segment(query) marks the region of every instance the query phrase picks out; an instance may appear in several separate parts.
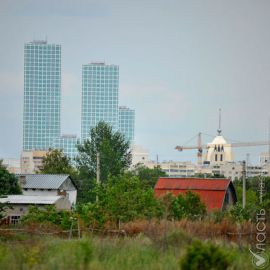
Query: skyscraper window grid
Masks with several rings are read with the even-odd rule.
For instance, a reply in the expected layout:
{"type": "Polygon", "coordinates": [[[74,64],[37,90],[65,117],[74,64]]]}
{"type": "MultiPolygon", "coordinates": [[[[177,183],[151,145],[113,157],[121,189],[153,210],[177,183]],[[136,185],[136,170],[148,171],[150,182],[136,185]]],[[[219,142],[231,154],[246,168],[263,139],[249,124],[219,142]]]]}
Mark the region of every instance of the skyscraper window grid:
{"type": "Polygon", "coordinates": [[[25,44],[24,49],[24,101],[23,124],[23,147],[24,151],[31,150],[46,150],[52,146],[54,139],[60,135],[60,119],[61,85],[61,45],[49,44],[45,41],[34,41],[25,44]]]}
{"type": "Polygon", "coordinates": [[[135,117],[135,110],[129,108],[125,106],[120,106],[119,109],[119,130],[131,144],[132,143],[134,142],[134,135],[135,117]]]}
{"type": "Polygon", "coordinates": [[[82,108],[81,131],[81,136],[83,140],[89,136],[90,129],[96,126],[100,121],[104,121],[108,123],[112,126],[115,131],[118,130],[118,104],[119,82],[119,67],[115,65],[106,65],[104,62],[87,64],[88,65],[83,65],[82,72],[82,108]]]}

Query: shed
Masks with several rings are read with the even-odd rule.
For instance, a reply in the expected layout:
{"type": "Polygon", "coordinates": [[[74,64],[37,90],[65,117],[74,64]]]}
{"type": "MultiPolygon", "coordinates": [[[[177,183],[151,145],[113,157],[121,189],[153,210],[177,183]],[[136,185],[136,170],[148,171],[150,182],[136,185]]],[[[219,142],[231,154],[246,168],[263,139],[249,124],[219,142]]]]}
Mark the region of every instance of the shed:
{"type": "Polygon", "coordinates": [[[48,205],[54,205],[57,210],[70,210],[71,208],[71,204],[67,197],[63,196],[45,196],[25,195],[7,195],[9,196],[1,197],[0,199],[0,203],[5,203],[11,206],[11,208],[5,208],[5,218],[4,223],[9,224],[14,224],[18,223],[20,219],[23,215],[27,214],[29,206],[30,206],[34,205],[42,208],[48,205]]]}
{"type": "Polygon", "coordinates": [[[170,178],[160,177],[157,182],[154,189],[155,194],[157,197],[161,197],[167,193],[171,193],[176,196],[180,194],[184,194],[188,191],[191,191],[199,195],[202,201],[205,204],[208,211],[217,210],[223,210],[237,202],[237,198],[235,189],[230,179],[212,178],[170,178]]]}
{"type": "Polygon", "coordinates": [[[71,204],[76,204],[77,194],[77,189],[73,181],[69,175],[61,174],[17,174],[19,184],[22,190],[23,195],[48,196],[53,196],[62,195],[66,196],[70,200],[71,204]]]}

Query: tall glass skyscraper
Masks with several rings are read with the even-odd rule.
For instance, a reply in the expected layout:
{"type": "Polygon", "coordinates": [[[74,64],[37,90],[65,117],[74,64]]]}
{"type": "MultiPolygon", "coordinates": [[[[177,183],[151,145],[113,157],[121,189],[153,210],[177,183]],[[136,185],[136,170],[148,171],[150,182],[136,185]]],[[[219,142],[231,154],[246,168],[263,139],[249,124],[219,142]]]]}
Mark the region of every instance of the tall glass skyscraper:
{"type": "Polygon", "coordinates": [[[76,145],[80,142],[79,141],[76,135],[68,135],[66,134],[56,138],[53,144],[53,148],[59,149],[63,150],[63,153],[70,158],[73,159],[77,156],[78,153],[76,145]]]}
{"type": "Polygon", "coordinates": [[[60,113],[61,91],[61,45],[49,44],[45,41],[34,41],[25,44],[24,49],[24,101],[23,124],[23,150],[46,150],[53,145],[53,141],[60,136],[60,113]]]}
{"type": "Polygon", "coordinates": [[[119,67],[115,65],[107,65],[103,62],[94,63],[83,65],[82,70],[82,103],[81,126],[81,136],[82,140],[89,137],[90,129],[96,126],[98,122],[103,121],[108,123],[112,126],[115,131],[118,130],[118,104],[119,82],[119,67]]]}
{"type": "Polygon", "coordinates": [[[135,117],[135,110],[129,108],[124,106],[120,106],[119,109],[119,130],[131,144],[132,143],[134,142],[134,135],[135,117]]]}

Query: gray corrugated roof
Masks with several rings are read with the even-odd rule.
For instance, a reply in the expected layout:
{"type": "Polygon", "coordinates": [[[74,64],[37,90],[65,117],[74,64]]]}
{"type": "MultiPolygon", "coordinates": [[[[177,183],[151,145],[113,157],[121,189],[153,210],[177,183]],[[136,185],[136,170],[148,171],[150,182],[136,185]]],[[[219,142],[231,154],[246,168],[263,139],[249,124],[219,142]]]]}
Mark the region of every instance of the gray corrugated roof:
{"type": "Polygon", "coordinates": [[[26,180],[25,184],[21,183],[22,188],[26,188],[35,189],[33,188],[40,189],[58,189],[62,184],[69,176],[70,175],[64,175],[58,174],[60,175],[52,174],[19,174],[21,175],[17,175],[19,179],[20,176],[24,176],[26,177],[25,181],[26,180]]]}
{"type": "Polygon", "coordinates": [[[4,198],[0,198],[0,203],[20,204],[54,204],[60,199],[64,197],[62,196],[37,196],[19,195],[8,195],[8,196],[4,198]]]}

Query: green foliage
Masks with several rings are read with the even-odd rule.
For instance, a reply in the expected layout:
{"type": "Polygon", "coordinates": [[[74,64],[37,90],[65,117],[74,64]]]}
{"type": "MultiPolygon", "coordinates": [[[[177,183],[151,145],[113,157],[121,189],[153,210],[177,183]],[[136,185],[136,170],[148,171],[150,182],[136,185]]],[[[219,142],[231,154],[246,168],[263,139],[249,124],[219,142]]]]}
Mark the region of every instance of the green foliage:
{"type": "Polygon", "coordinates": [[[0,196],[3,195],[21,194],[21,190],[18,184],[18,181],[15,175],[9,172],[3,164],[1,159],[0,161],[0,196]]]}
{"type": "Polygon", "coordinates": [[[104,122],[99,122],[97,126],[91,129],[90,134],[90,138],[85,140],[82,144],[78,145],[78,151],[79,153],[76,159],[77,165],[80,172],[80,177],[87,179],[92,179],[96,178],[97,157],[97,153],[100,153],[100,178],[102,183],[105,183],[107,180],[109,175],[117,176],[130,166],[131,162],[131,153],[129,149],[129,143],[125,140],[123,135],[119,132],[113,132],[112,127],[104,122]]]}
{"type": "Polygon", "coordinates": [[[161,214],[161,206],[159,201],[154,196],[153,190],[149,188],[145,188],[142,182],[139,178],[134,176],[132,178],[129,174],[125,174],[117,177],[110,177],[107,183],[96,187],[95,190],[98,201],[79,206],[78,210],[85,222],[90,224],[93,226],[101,226],[106,222],[110,222],[117,224],[120,222],[125,222],[141,218],[150,218],[162,215],[161,214]]]}
{"type": "MultiPolygon", "coordinates": [[[[149,238],[141,234],[136,237],[95,237],[69,240],[49,237],[37,237],[30,235],[23,241],[8,241],[0,243],[0,269],[8,270],[21,269],[36,269],[43,270],[47,269],[64,270],[84,270],[88,269],[103,270],[124,270],[128,269],[137,270],[180,270],[179,259],[181,257],[181,262],[188,259],[191,264],[182,269],[206,270],[232,269],[237,269],[254,270],[249,250],[245,248],[241,251],[233,245],[227,244],[222,247],[209,248],[210,244],[199,244],[199,247],[193,249],[194,257],[187,249],[193,235],[176,232],[168,235],[169,248],[165,250],[160,248],[149,238]],[[206,261],[206,258],[210,260],[212,267],[204,268],[209,266],[206,261]],[[198,267],[197,262],[203,262],[198,267]]],[[[269,248],[265,252],[270,256],[269,248]]]]}
{"type": "Polygon", "coordinates": [[[232,259],[230,255],[221,248],[210,243],[203,243],[200,241],[194,241],[187,249],[186,255],[180,260],[181,269],[186,270],[195,270],[199,269],[202,270],[223,270],[228,269],[232,263],[232,259]]]}
{"type": "Polygon", "coordinates": [[[238,222],[242,222],[246,220],[250,220],[255,221],[256,219],[256,212],[260,209],[254,205],[250,204],[243,208],[241,203],[239,202],[238,202],[228,210],[228,214],[230,218],[234,221],[238,222]]]}
{"type": "MultiPolygon", "coordinates": [[[[270,199],[270,177],[265,177],[259,176],[255,177],[247,178],[246,183],[247,195],[250,190],[256,194],[257,199],[256,203],[257,203],[260,196],[260,194],[259,193],[261,180],[262,180],[263,186],[263,200],[267,200],[270,199]]],[[[240,196],[238,200],[239,202],[242,197],[242,184],[243,186],[242,180],[235,180],[234,183],[235,188],[236,186],[236,190],[238,190],[237,195],[240,196]]],[[[251,203],[254,203],[255,200],[251,201],[251,203]]],[[[251,195],[252,197],[255,195],[251,195]]],[[[247,200],[248,202],[248,197],[247,200]]]]}
{"type": "MultiPolygon", "coordinates": [[[[0,162],[0,198],[1,196],[17,194],[21,194],[21,190],[18,183],[18,180],[14,174],[10,173],[9,172],[3,164],[1,159],[0,162]]],[[[0,203],[0,220],[5,217],[5,212],[7,208],[11,208],[11,206],[6,203],[0,203]]]]}
{"type": "Polygon", "coordinates": [[[170,209],[171,217],[179,220],[180,219],[186,218],[191,220],[195,220],[203,218],[206,214],[207,213],[206,208],[204,204],[201,200],[199,195],[190,191],[189,191],[184,194],[180,194],[172,200],[172,202],[170,206],[170,209]]]}
{"type": "Polygon", "coordinates": [[[70,158],[65,155],[62,150],[56,149],[49,149],[49,151],[44,158],[42,166],[39,172],[39,173],[50,174],[67,174],[71,176],[71,177],[76,176],[76,171],[74,167],[72,166],[70,158]]]}
{"type": "Polygon", "coordinates": [[[137,164],[133,170],[131,172],[132,175],[138,176],[141,181],[143,182],[148,186],[154,188],[155,185],[159,177],[165,177],[166,175],[166,173],[161,170],[160,166],[157,166],[152,169],[148,168],[141,164],[137,164]]]}
{"type": "Polygon", "coordinates": [[[5,213],[8,208],[12,208],[12,206],[7,203],[0,203],[0,221],[5,217],[5,213]]]}
{"type": "Polygon", "coordinates": [[[72,221],[76,220],[75,218],[75,214],[69,211],[57,211],[55,207],[53,206],[48,206],[44,208],[40,208],[36,206],[31,206],[30,208],[29,206],[29,211],[22,219],[22,223],[26,224],[31,223],[44,223],[53,224],[61,227],[61,229],[65,230],[70,229],[72,221]]]}
{"type": "MultiPolygon", "coordinates": [[[[259,203],[259,197],[257,193],[255,193],[257,192],[251,189],[248,189],[246,192],[246,204],[257,205],[255,204],[259,203]]],[[[242,186],[237,186],[236,189],[237,197],[239,204],[240,202],[242,203],[243,194],[243,190],[242,186]]]]}
{"type": "Polygon", "coordinates": [[[79,213],[80,217],[85,223],[87,225],[89,225],[94,228],[98,228],[103,226],[107,220],[105,214],[105,210],[101,205],[100,203],[96,202],[88,202],[90,203],[80,204],[77,207],[77,212],[79,213]]]}
{"type": "Polygon", "coordinates": [[[50,239],[46,239],[32,241],[28,239],[27,243],[20,243],[9,245],[0,245],[0,269],[10,270],[17,269],[39,269],[43,270],[48,269],[78,270],[89,269],[89,265],[93,257],[93,247],[92,242],[88,239],[72,240],[50,239]]]}
{"type": "Polygon", "coordinates": [[[84,177],[80,174],[77,178],[73,178],[73,180],[77,188],[77,203],[80,204],[84,204],[90,202],[94,202],[96,197],[95,190],[94,191],[96,184],[96,179],[89,179],[84,177]]]}
{"type": "Polygon", "coordinates": [[[82,239],[78,241],[64,241],[66,242],[60,241],[55,241],[51,243],[48,249],[46,256],[48,258],[48,262],[46,263],[48,267],[47,269],[71,269],[69,270],[78,269],[89,269],[89,264],[93,257],[93,249],[92,242],[88,239],[82,239]],[[54,255],[57,254],[57,256],[54,255]]]}

